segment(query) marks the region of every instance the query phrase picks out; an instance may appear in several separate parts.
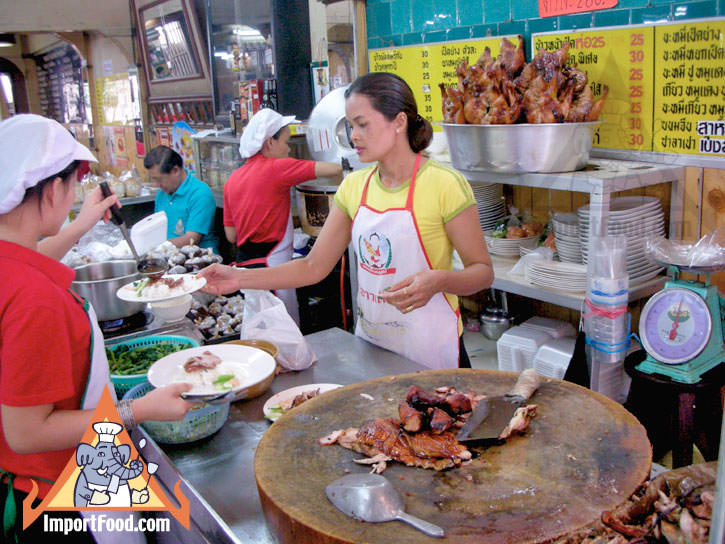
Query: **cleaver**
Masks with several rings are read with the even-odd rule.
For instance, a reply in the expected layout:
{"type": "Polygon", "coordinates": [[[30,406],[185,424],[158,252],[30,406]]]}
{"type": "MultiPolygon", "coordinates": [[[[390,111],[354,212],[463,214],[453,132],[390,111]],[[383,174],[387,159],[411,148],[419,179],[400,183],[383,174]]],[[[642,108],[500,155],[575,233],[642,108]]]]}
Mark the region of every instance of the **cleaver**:
{"type": "Polygon", "coordinates": [[[503,396],[487,397],[478,402],[476,406],[456,437],[459,442],[467,446],[486,445],[498,442],[500,435],[508,424],[517,409],[530,398],[539,387],[540,379],[534,369],[526,369],[520,374],[516,383],[513,388],[503,396]]]}

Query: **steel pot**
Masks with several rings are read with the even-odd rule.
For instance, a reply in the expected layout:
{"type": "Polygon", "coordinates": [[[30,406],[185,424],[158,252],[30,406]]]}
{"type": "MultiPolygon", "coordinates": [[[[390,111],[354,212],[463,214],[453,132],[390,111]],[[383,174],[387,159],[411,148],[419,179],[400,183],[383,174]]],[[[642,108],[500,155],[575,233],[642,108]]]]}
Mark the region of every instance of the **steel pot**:
{"type": "Polygon", "coordinates": [[[318,236],[326,219],[330,209],[334,204],[334,196],[339,186],[337,185],[330,185],[330,180],[323,178],[319,178],[313,181],[304,183],[296,186],[297,204],[297,208],[302,228],[304,232],[314,237],[318,236]]]}
{"type": "Polygon", "coordinates": [[[110,321],[133,315],[144,310],[145,303],[123,301],[116,296],[116,291],[121,287],[131,282],[141,278],[135,260],[118,260],[96,263],[92,263],[75,268],[76,276],[71,286],[74,291],[88,300],[93,306],[99,321],[110,321]]]}

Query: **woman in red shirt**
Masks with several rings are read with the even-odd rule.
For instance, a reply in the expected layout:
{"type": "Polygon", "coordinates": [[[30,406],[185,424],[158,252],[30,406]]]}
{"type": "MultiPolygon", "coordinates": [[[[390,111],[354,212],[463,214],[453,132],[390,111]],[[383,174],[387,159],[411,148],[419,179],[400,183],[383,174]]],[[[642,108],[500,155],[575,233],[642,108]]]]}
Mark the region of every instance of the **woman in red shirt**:
{"type": "MultiPolygon", "coordinates": [[[[88,169],[88,161],[97,161],[88,149],[74,140],[71,134],[57,122],[35,115],[18,115],[0,123],[0,267],[5,277],[0,290],[0,466],[4,485],[0,486],[0,506],[5,505],[5,517],[11,516],[6,499],[14,494],[17,506],[36,482],[42,499],[69,460],[90,422],[95,407],[104,388],[110,384],[104,346],[92,309],[87,312],[82,299],[69,290],[75,272],[57,261],[80,235],[107,214],[109,206],[118,200],[114,196],[104,200],[99,191],[92,194],[82,208],[79,219],[60,231],[74,201],[74,186],[88,169]]],[[[180,420],[193,405],[179,396],[191,387],[187,383],[156,389],[141,399],[119,402],[119,411],[127,427],[146,420],[180,420]]],[[[33,534],[42,536],[43,520],[38,520],[18,536],[30,540],[33,534]]]]}

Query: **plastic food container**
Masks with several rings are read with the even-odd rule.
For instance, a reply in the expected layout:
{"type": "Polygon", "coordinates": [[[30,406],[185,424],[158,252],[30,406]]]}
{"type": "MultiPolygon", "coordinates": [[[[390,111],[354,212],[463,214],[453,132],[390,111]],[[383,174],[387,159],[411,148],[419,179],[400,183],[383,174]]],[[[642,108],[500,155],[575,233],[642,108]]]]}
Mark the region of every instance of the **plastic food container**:
{"type": "MultiPolygon", "coordinates": [[[[184,349],[200,346],[196,340],[182,336],[162,335],[160,336],[151,336],[118,343],[105,347],[114,352],[122,346],[126,346],[130,349],[141,347],[149,347],[165,343],[178,344],[184,349]]],[[[126,375],[114,374],[110,374],[110,378],[116,392],[118,398],[123,397],[125,393],[135,386],[146,381],[147,372],[145,370],[143,373],[126,375]]]]}
{"type": "MultiPolygon", "coordinates": [[[[154,441],[165,444],[177,444],[191,442],[205,438],[217,432],[225,423],[229,415],[230,403],[226,402],[219,404],[205,404],[201,407],[190,410],[182,421],[147,421],[140,424],[154,441]]],[[[147,380],[130,389],[123,397],[124,400],[131,400],[141,397],[154,388],[147,380]]]]}

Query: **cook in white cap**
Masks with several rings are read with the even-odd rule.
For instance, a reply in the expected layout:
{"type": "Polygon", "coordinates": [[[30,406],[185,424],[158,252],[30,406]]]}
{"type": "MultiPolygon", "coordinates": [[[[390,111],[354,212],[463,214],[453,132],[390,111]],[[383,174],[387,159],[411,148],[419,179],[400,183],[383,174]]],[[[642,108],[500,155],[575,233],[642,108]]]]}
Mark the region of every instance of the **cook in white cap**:
{"type": "MultiPolygon", "coordinates": [[[[283,116],[271,109],[265,107],[255,114],[245,128],[240,139],[240,156],[247,161],[230,176],[224,187],[224,204],[223,221],[226,239],[237,247],[236,265],[248,268],[274,266],[291,260],[293,249],[293,229],[290,211],[290,188],[301,183],[320,177],[339,178],[343,168],[338,164],[289,158],[290,124],[296,122],[295,116],[283,116]]],[[[284,302],[289,314],[299,323],[298,311],[295,290],[277,290],[277,295],[284,302]]]]}
{"type": "MultiPolygon", "coordinates": [[[[106,214],[115,197],[103,198],[99,191],[92,193],[85,202],[77,220],[58,233],[74,202],[74,187],[95,157],[58,122],[26,113],[0,122],[0,269],[3,273],[0,303],[0,470],[7,485],[0,486],[0,506],[4,506],[4,519],[12,521],[13,508],[32,490],[32,479],[39,485],[38,498],[43,499],[74,453],[105,387],[113,388],[110,384],[103,340],[92,307],[69,289],[75,272],[57,261],[80,236],[106,214]]],[[[155,390],[134,402],[122,401],[116,406],[127,428],[146,420],[180,420],[193,405],[181,399],[180,393],[191,388],[186,383],[155,390]]],[[[35,521],[21,536],[30,540],[34,533],[42,540],[43,521],[35,521]]]]}

